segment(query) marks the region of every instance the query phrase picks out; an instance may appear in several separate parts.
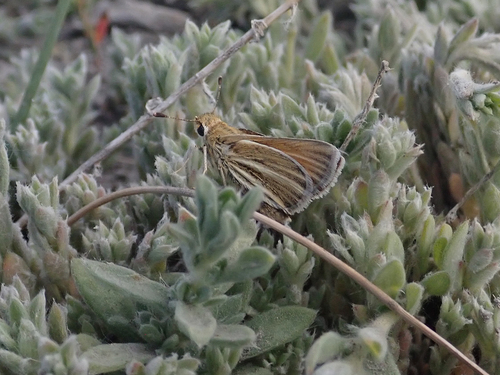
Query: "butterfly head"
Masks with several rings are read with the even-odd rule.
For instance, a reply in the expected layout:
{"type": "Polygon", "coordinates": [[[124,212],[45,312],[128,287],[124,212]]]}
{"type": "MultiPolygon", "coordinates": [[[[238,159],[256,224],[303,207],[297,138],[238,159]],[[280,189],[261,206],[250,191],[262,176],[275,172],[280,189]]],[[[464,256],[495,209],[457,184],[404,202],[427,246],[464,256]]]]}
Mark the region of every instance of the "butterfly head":
{"type": "Polygon", "coordinates": [[[206,113],[202,115],[194,117],[194,120],[196,124],[196,130],[199,136],[206,137],[210,134],[215,133],[221,131],[229,126],[221,120],[218,116],[213,113],[206,113]]]}

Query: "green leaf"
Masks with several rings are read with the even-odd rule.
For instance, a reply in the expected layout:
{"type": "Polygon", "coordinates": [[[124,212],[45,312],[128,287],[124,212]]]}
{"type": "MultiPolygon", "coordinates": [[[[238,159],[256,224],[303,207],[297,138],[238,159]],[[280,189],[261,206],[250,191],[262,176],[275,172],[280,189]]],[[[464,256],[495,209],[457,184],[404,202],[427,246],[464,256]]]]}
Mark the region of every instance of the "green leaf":
{"type": "Polygon", "coordinates": [[[139,329],[139,333],[144,340],[148,343],[157,345],[161,345],[162,343],[165,339],[165,337],[162,332],[159,331],[157,327],[156,327],[152,324],[142,324],[139,329]]]}
{"type": "Polygon", "coordinates": [[[45,291],[41,291],[37,296],[32,299],[30,303],[28,308],[30,317],[30,319],[34,324],[40,334],[47,335],[46,310],[46,306],[45,291]]]}
{"type": "Polygon", "coordinates": [[[82,352],[85,352],[91,348],[95,346],[98,346],[102,344],[100,341],[93,336],[86,334],[81,333],[76,336],[76,339],[82,352]]]}
{"type": "Polygon", "coordinates": [[[358,331],[358,336],[362,341],[364,345],[368,348],[375,359],[381,362],[386,356],[388,348],[388,336],[390,331],[393,326],[399,319],[398,315],[390,311],[379,316],[367,327],[363,328],[358,331]]]}
{"type": "Polygon", "coordinates": [[[433,255],[434,261],[438,267],[438,268],[442,269],[443,267],[444,252],[448,244],[448,239],[444,237],[438,237],[434,243],[433,248],[433,255]]]}
{"type": "Polygon", "coordinates": [[[38,359],[38,341],[41,336],[34,325],[31,321],[23,318],[19,327],[18,338],[18,353],[24,357],[30,357],[28,358],[38,359]]]}
{"type": "Polygon", "coordinates": [[[315,310],[297,306],[286,306],[270,310],[260,314],[246,324],[249,327],[256,333],[257,339],[255,347],[245,350],[242,355],[242,359],[246,359],[251,358],[292,341],[301,336],[306,329],[312,324],[316,315],[315,310]]]}
{"type": "Polygon", "coordinates": [[[427,275],[421,282],[422,286],[425,288],[426,292],[430,295],[441,296],[447,294],[450,288],[451,280],[449,274],[445,271],[440,271],[427,275]]]}
{"type": "Polygon", "coordinates": [[[455,49],[462,47],[465,42],[469,41],[477,32],[479,22],[477,18],[473,18],[463,25],[454,36],[450,43],[449,50],[451,55],[455,49]]]}
{"type": "Polygon", "coordinates": [[[106,321],[112,317],[120,316],[127,320],[135,319],[138,304],[144,309],[163,315],[167,307],[169,296],[167,288],[161,284],[151,280],[127,268],[110,263],[105,263],[79,258],[72,260],[71,265],[72,274],[74,278],[79,292],[86,303],[100,318],[106,321]]]}
{"type": "Polygon", "coordinates": [[[12,374],[37,374],[40,366],[40,363],[38,359],[25,358],[10,351],[4,349],[0,349],[0,363],[2,364],[2,368],[6,368],[12,374]]]}
{"type": "Polygon", "coordinates": [[[217,228],[218,220],[217,221],[218,213],[218,197],[216,188],[209,178],[203,175],[197,176],[196,185],[196,195],[195,199],[198,210],[198,223],[202,237],[210,238],[213,234],[215,229],[217,228]]]}
{"type": "Polygon", "coordinates": [[[420,310],[422,304],[422,300],[424,291],[424,287],[417,283],[413,282],[406,285],[406,309],[409,313],[413,315],[417,314],[420,310]]]}
{"type": "Polygon", "coordinates": [[[380,22],[380,26],[378,34],[378,45],[381,51],[383,51],[382,57],[388,59],[392,57],[392,52],[394,49],[399,47],[399,39],[401,35],[400,20],[396,15],[392,7],[387,7],[383,16],[380,22]]]}
{"type": "Polygon", "coordinates": [[[242,366],[238,366],[232,373],[234,375],[273,375],[273,372],[266,368],[260,367],[258,367],[254,365],[246,365],[242,366]]]}
{"type": "Polygon", "coordinates": [[[0,242],[2,245],[0,249],[0,253],[3,257],[11,248],[13,236],[13,226],[14,224],[12,220],[8,201],[7,196],[0,193],[0,242]]]}
{"type": "Polygon", "coordinates": [[[25,319],[29,319],[29,314],[27,310],[23,304],[20,300],[14,297],[11,301],[9,305],[9,316],[10,324],[15,327],[20,325],[22,320],[25,319]]]}
{"type": "Polygon", "coordinates": [[[227,267],[217,279],[217,283],[226,282],[240,282],[258,277],[267,273],[274,263],[275,261],[275,256],[268,250],[262,247],[251,247],[242,251],[238,259],[227,267]]]}
{"type": "Polygon", "coordinates": [[[425,273],[429,266],[429,256],[432,249],[432,243],[434,238],[435,232],[435,220],[433,216],[429,215],[425,221],[423,225],[422,229],[417,239],[417,256],[418,268],[421,274],[425,273]]]}
{"type": "Polygon", "coordinates": [[[472,291],[478,291],[482,290],[482,288],[486,287],[489,282],[495,277],[500,269],[500,265],[498,261],[493,262],[480,271],[473,273],[469,274],[469,278],[464,286],[472,291]]]}
{"type": "Polygon", "coordinates": [[[177,301],[174,318],[178,325],[180,330],[189,337],[192,341],[196,343],[200,348],[207,344],[214,335],[217,327],[217,322],[208,308],[197,305],[190,305],[186,304],[181,301],[177,301]]]}
{"type": "Polygon", "coordinates": [[[313,30],[310,35],[307,43],[307,47],[305,53],[305,58],[314,62],[320,57],[324,47],[328,33],[329,33],[332,22],[331,12],[326,12],[325,10],[317,20],[314,25],[313,30]]]}
{"type": "MultiPolygon", "coordinates": [[[[10,181],[9,174],[10,170],[10,166],[4,139],[6,127],[5,119],[0,119],[0,194],[3,196],[8,197],[8,190],[10,181]]],[[[10,214],[8,217],[10,218],[10,214]]]]}
{"type": "Polygon", "coordinates": [[[373,283],[376,285],[393,298],[396,298],[398,294],[405,284],[406,281],[405,276],[406,278],[404,267],[402,263],[399,260],[395,259],[388,262],[382,267],[374,278],[373,283]]]}
{"type": "Polygon", "coordinates": [[[119,370],[123,370],[130,361],[135,360],[143,363],[155,357],[154,353],[147,349],[147,346],[143,344],[133,343],[127,343],[125,344],[108,344],[95,346],[84,352],[82,357],[88,360],[89,364],[89,371],[90,375],[113,372],[119,370]]]}
{"type": "Polygon", "coordinates": [[[382,170],[377,170],[372,176],[368,185],[368,196],[369,212],[372,217],[376,217],[378,208],[385,204],[389,198],[389,193],[391,190],[390,186],[391,182],[386,172],[382,170]]]}
{"type": "Polygon", "coordinates": [[[445,33],[443,29],[443,25],[440,25],[437,31],[437,34],[434,45],[434,58],[440,65],[444,65],[448,56],[448,42],[446,39],[445,33]]]}
{"type": "Polygon", "coordinates": [[[223,254],[227,252],[231,245],[232,245],[239,235],[241,227],[237,218],[233,212],[229,211],[224,211],[219,217],[219,222],[217,226],[217,230],[215,236],[213,232],[208,232],[206,239],[207,240],[206,247],[203,249],[207,262],[216,262],[223,254]]]}
{"type": "Polygon", "coordinates": [[[442,269],[449,272],[447,273],[451,276],[452,286],[457,283],[461,274],[460,268],[460,264],[463,259],[464,250],[468,232],[469,227],[469,223],[466,221],[459,226],[455,231],[449,242],[449,243],[443,255],[443,262],[442,269]]]}
{"type": "Polygon", "coordinates": [[[294,116],[300,118],[302,118],[302,112],[300,107],[295,100],[293,100],[290,96],[283,94],[280,93],[279,98],[281,101],[282,109],[285,114],[290,118],[294,116]]]}
{"type": "Polygon", "coordinates": [[[256,187],[249,190],[242,198],[240,203],[234,212],[239,217],[240,223],[244,224],[245,222],[249,220],[252,215],[259,207],[263,199],[263,193],[261,187],[256,187]]]}
{"type": "Polygon", "coordinates": [[[384,333],[377,329],[372,327],[368,327],[360,330],[358,334],[364,344],[369,350],[372,355],[377,359],[380,360],[384,358],[387,352],[388,346],[387,337],[384,333]]]}
{"type": "Polygon", "coordinates": [[[210,305],[210,309],[217,320],[218,321],[226,322],[226,319],[229,319],[234,316],[242,312],[243,306],[243,300],[244,296],[241,294],[237,294],[233,295],[227,297],[222,303],[211,306],[210,305]]]}
{"type": "Polygon", "coordinates": [[[215,333],[211,339],[209,344],[223,347],[238,348],[245,347],[250,345],[256,340],[256,336],[253,330],[243,325],[221,325],[223,324],[217,326],[215,333]]]}
{"type": "Polygon", "coordinates": [[[2,347],[7,349],[13,351],[16,349],[17,344],[16,342],[11,335],[11,328],[8,323],[4,320],[0,318],[0,343],[2,347]]]}
{"type": "Polygon", "coordinates": [[[46,36],[35,66],[31,72],[30,79],[23,96],[22,101],[16,114],[11,120],[11,125],[13,128],[17,125],[25,122],[29,115],[30,109],[48,63],[52,55],[53,48],[58,38],[60,31],[72,2],[69,0],[58,1],[56,9],[48,24],[48,28],[46,36]]]}
{"type": "Polygon", "coordinates": [[[493,259],[493,251],[490,249],[480,249],[472,256],[470,260],[467,264],[468,269],[473,273],[481,271],[491,263],[493,259]]]}
{"type": "Polygon", "coordinates": [[[336,49],[331,44],[327,42],[323,50],[320,62],[320,66],[322,67],[322,71],[327,75],[332,75],[336,73],[339,69],[342,63],[339,57],[336,49]]]}
{"type": "Polygon", "coordinates": [[[314,342],[305,359],[306,373],[311,374],[318,365],[326,362],[330,359],[341,355],[346,345],[347,339],[344,338],[339,334],[335,332],[327,332],[320,337],[314,342]]]}
{"type": "Polygon", "coordinates": [[[394,231],[390,231],[387,235],[383,244],[383,250],[387,256],[387,259],[395,258],[402,263],[404,263],[405,256],[404,251],[404,247],[402,242],[398,235],[394,231]]]}

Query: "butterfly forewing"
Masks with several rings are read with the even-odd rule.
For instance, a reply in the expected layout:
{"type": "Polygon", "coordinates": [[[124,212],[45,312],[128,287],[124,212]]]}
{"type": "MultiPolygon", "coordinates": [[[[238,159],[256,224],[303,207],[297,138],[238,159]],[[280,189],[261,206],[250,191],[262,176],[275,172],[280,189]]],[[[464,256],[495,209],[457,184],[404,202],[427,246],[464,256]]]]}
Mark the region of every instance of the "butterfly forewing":
{"type": "Polygon", "coordinates": [[[264,193],[264,201],[271,206],[281,209],[290,214],[302,210],[307,203],[314,188],[311,177],[299,163],[279,150],[257,142],[253,140],[241,139],[230,143],[231,145],[225,156],[228,172],[235,181],[248,189],[253,186],[262,186],[264,193]]]}
{"type": "Polygon", "coordinates": [[[306,139],[274,138],[264,137],[260,137],[254,142],[267,145],[281,151],[299,163],[306,171],[310,176],[313,182],[313,189],[312,194],[314,198],[320,197],[327,192],[330,187],[334,185],[344,165],[344,159],[338,150],[332,145],[322,141],[306,139]]]}
{"type": "MultiPolygon", "coordinates": [[[[276,138],[254,135],[235,134],[222,137],[221,141],[227,144],[237,145],[241,142],[250,142],[244,155],[239,153],[242,148],[233,148],[229,159],[238,158],[238,156],[246,158],[245,163],[257,170],[262,168],[261,161],[266,159],[266,163],[271,163],[266,170],[278,175],[271,185],[279,184],[279,194],[287,193],[291,185],[279,178],[287,168],[282,164],[268,160],[269,150],[278,151],[281,158],[285,156],[295,164],[299,164],[312,181],[312,187],[302,190],[302,198],[298,198],[297,191],[293,190],[297,199],[296,204],[284,206],[290,214],[299,212],[305,208],[311,200],[321,197],[328,192],[330,187],[334,185],[344,165],[344,159],[338,150],[332,145],[323,141],[304,139],[276,138]],[[266,148],[258,148],[257,145],[266,146],[266,148]]],[[[267,188],[266,183],[267,173],[263,180],[259,181],[259,185],[267,188]]]]}
{"type": "MultiPolygon", "coordinates": [[[[306,139],[278,138],[267,137],[249,130],[235,128],[222,121],[213,111],[186,121],[196,122],[196,132],[204,138],[204,171],[206,171],[207,159],[220,171],[225,184],[227,176],[231,178],[246,191],[255,186],[262,186],[264,194],[264,201],[259,210],[263,213],[281,222],[286,222],[290,215],[302,211],[313,200],[326,194],[335,183],[344,165],[344,160],[339,151],[332,145],[322,141],[306,139]]],[[[157,117],[170,117],[165,115],[153,114],[157,117]]]]}

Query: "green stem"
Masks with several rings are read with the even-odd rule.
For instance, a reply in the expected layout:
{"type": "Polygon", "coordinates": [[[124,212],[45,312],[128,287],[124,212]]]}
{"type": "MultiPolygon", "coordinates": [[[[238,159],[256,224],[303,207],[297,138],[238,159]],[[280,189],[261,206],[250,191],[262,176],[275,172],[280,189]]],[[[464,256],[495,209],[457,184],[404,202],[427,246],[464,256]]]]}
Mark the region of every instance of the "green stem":
{"type": "Polygon", "coordinates": [[[37,91],[48,62],[52,54],[52,51],[67,13],[72,0],[59,0],[56,9],[55,17],[51,23],[48,32],[29,82],[25,92],[24,93],[21,104],[15,116],[12,118],[11,123],[12,127],[25,122],[28,116],[32,101],[37,91]]]}

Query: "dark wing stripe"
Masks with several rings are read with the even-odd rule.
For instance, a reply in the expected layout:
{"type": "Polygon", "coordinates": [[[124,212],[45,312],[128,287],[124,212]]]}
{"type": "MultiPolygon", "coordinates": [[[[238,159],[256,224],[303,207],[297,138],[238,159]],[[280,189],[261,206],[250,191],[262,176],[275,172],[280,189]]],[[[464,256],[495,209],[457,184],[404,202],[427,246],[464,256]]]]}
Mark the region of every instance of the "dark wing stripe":
{"type": "Polygon", "coordinates": [[[315,142],[314,148],[317,152],[311,152],[312,147],[303,147],[302,152],[286,152],[287,155],[293,158],[303,166],[312,178],[314,187],[313,191],[313,195],[319,194],[320,197],[323,191],[327,190],[336,183],[337,179],[340,174],[345,162],[339,150],[338,150],[333,146],[325,142],[308,140],[308,142],[315,142]]]}
{"type": "Polygon", "coordinates": [[[300,164],[279,150],[247,140],[240,140],[231,145],[226,154],[226,164],[230,173],[235,180],[243,186],[251,186],[258,185],[263,188],[266,202],[271,206],[282,209],[289,214],[302,210],[310,200],[310,196],[313,189],[313,184],[309,175],[300,164]]]}
{"type": "Polygon", "coordinates": [[[218,138],[220,142],[228,146],[232,151],[228,161],[235,163],[233,177],[237,181],[244,186],[255,185],[257,180],[259,185],[264,188],[265,200],[270,206],[284,209],[289,214],[300,212],[306,207],[311,200],[324,196],[336,182],[343,168],[345,161],[338,149],[326,142],[307,139],[279,138],[267,137],[249,133],[228,135],[218,138]],[[269,149],[280,155],[276,160],[292,161],[291,167],[283,164],[277,167],[280,171],[279,178],[275,175],[276,166],[269,165],[264,169],[268,161],[259,159],[259,155],[274,155],[269,149]],[[293,184],[302,179],[310,181],[302,191],[293,184]],[[296,171],[297,164],[300,171],[299,175],[307,177],[300,177],[290,171],[296,171]],[[250,151],[238,146],[251,144],[250,151]],[[283,197],[284,204],[280,206],[277,196],[283,197]],[[263,170],[264,174],[256,172],[256,170],[263,170]],[[247,170],[244,177],[242,170],[247,170]],[[259,152],[258,145],[263,147],[259,152]],[[302,197],[297,196],[302,192],[302,197]]]}
{"type": "MultiPolygon", "coordinates": [[[[320,197],[326,193],[336,182],[340,174],[345,162],[339,150],[332,145],[323,141],[306,139],[278,138],[254,136],[250,139],[254,142],[266,145],[281,151],[302,165],[311,178],[313,183],[312,195],[316,198],[320,197]]],[[[239,137],[237,135],[232,137],[239,137]]]]}

